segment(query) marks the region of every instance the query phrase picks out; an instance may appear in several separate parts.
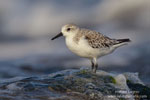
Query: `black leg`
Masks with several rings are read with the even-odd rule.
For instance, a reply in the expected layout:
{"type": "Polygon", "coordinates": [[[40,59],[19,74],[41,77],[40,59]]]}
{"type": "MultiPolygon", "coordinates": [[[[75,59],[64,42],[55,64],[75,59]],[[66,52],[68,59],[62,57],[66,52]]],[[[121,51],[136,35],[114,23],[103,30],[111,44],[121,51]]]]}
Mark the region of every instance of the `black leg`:
{"type": "Polygon", "coordinates": [[[91,60],[91,64],[92,72],[94,69],[94,64],[93,60],[91,60]]]}
{"type": "Polygon", "coordinates": [[[95,74],[98,67],[98,64],[96,63],[94,68],[94,72],[95,74]]]}
{"type": "Polygon", "coordinates": [[[98,59],[94,58],[93,57],[94,67],[92,71],[93,71],[95,74],[98,67],[97,60],[98,59]]]}

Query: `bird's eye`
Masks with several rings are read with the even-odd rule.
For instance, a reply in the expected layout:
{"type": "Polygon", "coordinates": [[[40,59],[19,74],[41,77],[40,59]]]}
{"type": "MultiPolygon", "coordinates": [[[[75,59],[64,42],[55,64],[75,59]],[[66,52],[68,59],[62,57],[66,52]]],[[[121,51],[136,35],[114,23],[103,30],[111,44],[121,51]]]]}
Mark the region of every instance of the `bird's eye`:
{"type": "Polygon", "coordinates": [[[71,29],[72,28],[67,28],[67,31],[70,31],[71,29]]]}

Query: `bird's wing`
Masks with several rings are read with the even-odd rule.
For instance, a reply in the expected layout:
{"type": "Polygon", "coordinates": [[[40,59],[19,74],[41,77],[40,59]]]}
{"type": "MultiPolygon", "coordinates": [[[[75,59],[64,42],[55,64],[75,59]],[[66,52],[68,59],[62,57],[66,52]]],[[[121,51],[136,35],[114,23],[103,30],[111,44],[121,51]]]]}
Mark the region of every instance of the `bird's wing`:
{"type": "Polygon", "coordinates": [[[88,32],[84,34],[86,35],[84,35],[86,40],[87,40],[89,45],[93,48],[108,48],[115,44],[116,43],[118,42],[114,39],[110,39],[109,37],[105,36],[102,34],[98,32],[94,31],[86,31],[88,32]]]}

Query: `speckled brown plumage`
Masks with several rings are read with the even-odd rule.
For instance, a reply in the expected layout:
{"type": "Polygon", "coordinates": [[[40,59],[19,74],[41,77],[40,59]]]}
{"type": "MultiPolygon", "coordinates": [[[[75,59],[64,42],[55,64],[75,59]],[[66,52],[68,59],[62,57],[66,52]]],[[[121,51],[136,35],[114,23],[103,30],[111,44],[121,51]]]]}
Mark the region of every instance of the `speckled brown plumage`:
{"type": "Polygon", "coordinates": [[[74,40],[77,44],[79,40],[83,35],[84,37],[88,42],[89,45],[93,48],[107,48],[120,42],[118,42],[118,41],[114,39],[110,39],[109,37],[105,36],[102,34],[98,32],[89,30],[87,29],[80,29],[79,31],[74,38],[74,40]]]}

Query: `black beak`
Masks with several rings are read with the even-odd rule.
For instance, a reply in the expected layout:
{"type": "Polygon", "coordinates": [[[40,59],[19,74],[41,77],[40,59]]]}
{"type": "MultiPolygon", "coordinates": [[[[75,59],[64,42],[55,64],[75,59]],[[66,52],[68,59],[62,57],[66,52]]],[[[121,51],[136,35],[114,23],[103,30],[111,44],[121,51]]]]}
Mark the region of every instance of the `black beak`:
{"type": "Polygon", "coordinates": [[[62,33],[61,31],[60,33],[51,39],[52,40],[53,40],[64,35],[62,33]]]}

